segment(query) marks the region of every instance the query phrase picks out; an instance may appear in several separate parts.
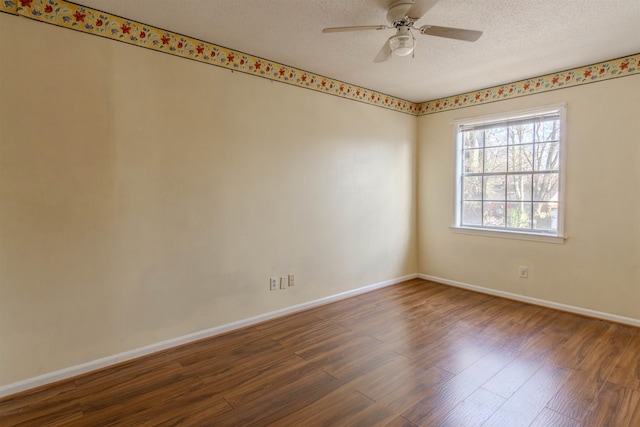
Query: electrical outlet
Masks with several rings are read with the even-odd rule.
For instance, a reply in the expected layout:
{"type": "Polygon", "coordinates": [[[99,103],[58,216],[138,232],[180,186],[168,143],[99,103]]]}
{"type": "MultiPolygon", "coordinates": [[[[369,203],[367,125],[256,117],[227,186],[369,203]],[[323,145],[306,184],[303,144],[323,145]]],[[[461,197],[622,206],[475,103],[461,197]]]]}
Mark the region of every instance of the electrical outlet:
{"type": "Polygon", "coordinates": [[[288,285],[288,277],[284,276],[283,276],[281,277],[280,278],[280,289],[287,289],[288,285]]]}
{"type": "Polygon", "coordinates": [[[295,279],[294,274],[289,274],[288,277],[288,286],[291,287],[295,286],[295,279]]]}
{"type": "Polygon", "coordinates": [[[278,278],[276,277],[271,277],[270,280],[270,290],[277,290],[278,288],[278,278]]]}
{"type": "Polygon", "coordinates": [[[526,266],[519,266],[519,277],[522,278],[528,278],[528,267],[526,266]]]}

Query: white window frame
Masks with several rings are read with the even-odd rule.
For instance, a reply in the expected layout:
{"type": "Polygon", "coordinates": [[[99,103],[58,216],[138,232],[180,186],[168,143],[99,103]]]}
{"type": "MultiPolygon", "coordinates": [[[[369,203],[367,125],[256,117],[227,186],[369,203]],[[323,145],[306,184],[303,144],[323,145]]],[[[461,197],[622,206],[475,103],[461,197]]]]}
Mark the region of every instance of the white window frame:
{"type": "Polygon", "coordinates": [[[453,223],[450,228],[453,232],[458,233],[512,239],[526,240],[562,244],[566,238],[564,234],[564,207],[566,156],[566,105],[564,103],[506,113],[458,120],[453,122],[453,135],[455,151],[455,165],[453,223]],[[540,115],[558,113],[560,118],[559,153],[560,158],[559,165],[559,177],[557,229],[557,233],[549,233],[532,230],[507,229],[478,227],[461,224],[462,196],[462,139],[460,135],[460,128],[481,125],[488,125],[517,120],[540,115]]]}

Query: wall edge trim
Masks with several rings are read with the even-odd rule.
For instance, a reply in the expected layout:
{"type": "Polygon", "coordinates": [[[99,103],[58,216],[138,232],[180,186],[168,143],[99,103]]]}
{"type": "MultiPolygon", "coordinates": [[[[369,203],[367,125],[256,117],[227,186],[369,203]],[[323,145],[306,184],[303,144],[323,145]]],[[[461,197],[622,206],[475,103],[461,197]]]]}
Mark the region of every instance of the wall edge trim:
{"type": "Polygon", "coordinates": [[[12,15],[17,15],[17,1],[19,0],[10,0],[8,1],[4,1],[0,2],[0,12],[5,13],[12,15]]]}
{"type": "Polygon", "coordinates": [[[621,78],[640,74],[640,52],[630,55],[603,61],[508,83],[418,103],[415,110],[417,117],[447,111],[455,110],[538,94],[621,78]]]}
{"type": "Polygon", "coordinates": [[[12,10],[0,3],[0,10],[36,21],[96,36],[201,63],[290,85],[411,115],[415,115],[416,103],[391,95],[274,61],[183,34],[174,32],[65,0],[55,0],[55,7],[50,4],[50,0],[15,0],[12,10]]]}
{"type": "Polygon", "coordinates": [[[494,296],[545,307],[593,318],[599,319],[632,326],[640,327],[640,319],[636,319],[604,312],[598,311],[556,302],[535,298],[513,293],[484,287],[430,275],[419,273],[418,278],[473,291],[494,296]]]}
{"type": "Polygon", "coordinates": [[[25,17],[29,19],[155,51],[278,82],[414,116],[421,116],[480,105],[599,82],[640,74],[640,52],[583,66],[560,71],[437,99],[415,102],[290,66],[192,37],[153,26],[64,0],[0,0],[0,12],[25,17]]]}
{"type": "Polygon", "coordinates": [[[174,338],[87,362],[54,371],[6,385],[0,386],[0,398],[2,398],[81,375],[168,349],[200,340],[217,336],[222,334],[284,316],[324,305],[392,285],[417,278],[419,274],[415,273],[364,286],[354,289],[270,312],[174,338]]]}

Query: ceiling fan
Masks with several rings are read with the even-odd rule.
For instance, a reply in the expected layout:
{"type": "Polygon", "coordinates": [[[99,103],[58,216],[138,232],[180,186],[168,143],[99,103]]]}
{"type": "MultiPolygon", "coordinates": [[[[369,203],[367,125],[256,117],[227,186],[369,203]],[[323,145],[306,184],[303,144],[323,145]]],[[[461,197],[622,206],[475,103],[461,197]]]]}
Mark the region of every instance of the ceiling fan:
{"type": "Polygon", "coordinates": [[[406,56],[414,52],[416,41],[412,31],[416,29],[420,34],[473,42],[480,38],[482,31],[471,30],[439,26],[425,25],[415,29],[414,24],[430,9],[440,0],[396,0],[389,6],[386,17],[390,25],[373,25],[323,28],[322,33],[374,30],[396,29],[396,34],[390,37],[386,42],[374,60],[374,62],[385,62],[393,55],[400,56],[406,56]]]}

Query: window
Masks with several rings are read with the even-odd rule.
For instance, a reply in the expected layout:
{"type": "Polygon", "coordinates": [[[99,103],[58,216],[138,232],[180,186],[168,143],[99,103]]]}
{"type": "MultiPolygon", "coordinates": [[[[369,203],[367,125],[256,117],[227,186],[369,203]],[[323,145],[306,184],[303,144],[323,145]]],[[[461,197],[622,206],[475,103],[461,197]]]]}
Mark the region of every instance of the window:
{"type": "Polygon", "coordinates": [[[456,122],[457,157],[456,204],[454,229],[488,232],[496,236],[555,241],[547,237],[562,238],[562,197],[563,185],[562,178],[564,106],[556,106],[539,110],[456,122]]]}

